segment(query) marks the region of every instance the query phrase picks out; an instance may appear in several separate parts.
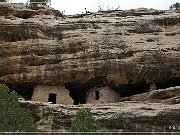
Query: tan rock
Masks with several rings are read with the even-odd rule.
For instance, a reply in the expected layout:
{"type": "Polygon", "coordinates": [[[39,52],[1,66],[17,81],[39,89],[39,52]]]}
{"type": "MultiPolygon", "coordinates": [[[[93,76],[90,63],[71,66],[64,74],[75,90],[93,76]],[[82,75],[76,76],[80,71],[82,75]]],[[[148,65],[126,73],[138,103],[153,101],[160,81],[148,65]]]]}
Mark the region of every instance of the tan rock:
{"type": "Polygon", "coordinates": [[[108,103],[114,103],[118,102],[120,97],[119,93],[115,91],[108,87],[102,87],[100,88],[94,88],[87,93],[86,102],[87,103],[99,104],[108,103]]]}
{"type": "Polygon", "coordinates": [[[32,99],[33,101],[46,102],[50,102],[54,104],[60,104],[69,105],[73,105],[74,103],[73,99],[71,98],[68,90],[63,86],[47,86],[43,85],[45,86],[39,85],[41,86],[38,86],[34,89],[32,99]]]}
{"type": "Polygon", "coordinates": [[[120,101],[146,101],[150,103],[156,103],[173,104],[179,104],[180,102],[180,86],[175,86],[177,87],[172,87],[165,89],[158,89],[154,90],[141,94],[139,94],[132,96],[120,99],[120,101]]]}
{"type": "MultiPolygon", "coordinates": [[[[178,132],[178,129],[180,122],[179,114],[180,110],[180,104],[174,104],[170,105],[159,103],[135,102],[127,102],[117,103],[92,105],[90,104],[75,106],[69,106],[55,105],[30,101],[21,101],[22,106],[30,108],[33,113],[35,117],[37,122],[36,124],[39,130],[48,132],[57,131],[68,131],[71,123],[75,115],[79,109],[83,108],[87,108],[91,109],[91,113],[93,114],[93,117],[99,121],[102,128],[108,129],[108,131],[131,132],[173,132],[171,131],[178,132]],[[172,129],[172,126],[175,126],[175,129],[172,129]]],[[[158,135],[158,133],[154,133],[152,134],[158,135]]]]}
{"type": "Polygon", "coordinates": [[[0,81],[12,84],[17,83],[29,83],[36,82],[37,84],[55,85],[53,84],[62,85],[73,82],[85,83],[91,79],[102,76],[107,78],[107,84],[112,83],[116,85],[127,84],[131,79],[133,84],[142,81],[146,81],[146,83],[162,83],[174,77],[179,77],[179,74],[176,74],[180,67],[179,33],[173,34],[171,37],[167,36],[167,31],[165,27],[174,31],[179,29],[180,13],[147,9],[127,10],[123,11],[117,10],[108,12],[104,11],[95,13],[85,14],[82,16],[75,15],[63,16],[61,19],[60,15],[56,14],[57,11],[48,9],[40,9],[41,12],[44,12],[44,15],[38,15],[39,11],[28,8],[21,4],[0,4],[0,21],[0,67],[0,81]],[[10,13],[17,18],[13,20],[6,18],[10,13]],[[28,19],[23,17],[28,11],[29,13],[28,19]]]}

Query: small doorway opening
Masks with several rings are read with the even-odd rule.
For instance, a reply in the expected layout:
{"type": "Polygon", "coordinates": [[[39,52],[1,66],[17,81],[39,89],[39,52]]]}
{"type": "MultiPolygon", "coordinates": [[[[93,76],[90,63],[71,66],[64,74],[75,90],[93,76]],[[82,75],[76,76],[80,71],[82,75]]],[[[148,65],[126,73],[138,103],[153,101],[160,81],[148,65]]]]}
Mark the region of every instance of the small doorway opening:
{"type": "Polygon", "coordinates": [[[99,91],[95,91],[96,100],[99,100],[99,91]]]}
{"type": "Polygon", "coordinates": [[[56,104],[56,97],[57,95],[53,93],[49,93],[48,103],[49,102],[53,102],[51,103],[56,104]]]}

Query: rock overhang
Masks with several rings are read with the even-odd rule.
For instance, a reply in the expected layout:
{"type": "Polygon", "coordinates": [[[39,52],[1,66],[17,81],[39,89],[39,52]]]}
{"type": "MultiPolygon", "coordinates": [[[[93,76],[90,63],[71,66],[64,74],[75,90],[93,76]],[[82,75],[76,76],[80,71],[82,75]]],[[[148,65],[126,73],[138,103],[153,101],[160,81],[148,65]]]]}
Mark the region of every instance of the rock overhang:
{"type": "MultiPolygon", "coordinates": [[[[87,14],[81,17],[73,16],[59,16],[52,14],[50,18],[48,18],[49,14],[41,14],[33,15],[26,19],[22,19],[14,15],[18,10],[31,10],[34,12],[40,12],[37,10],[29,9],[21,4],[22,8],[18,9],[13,7],[13,4],[6,4],[3,8],[9,8],[13,11],[7,13],[15,17],[16,19],[6,18],[7,14],[2,14],[1,19],[1,46],[0,44],[1,61],[0,80],[10,84],[17,83],[29,83],[51,85],[55,84],[62,85],[74,82],[85,84],[91,79],[99,77],[105,77],[107,85],[113,84],[117,86],[144,81],[148,84],[153,83],[163,83],[172,78],[180,77],[180,60],[179,45],[180,47],[179,32],[180,14],[175,12],[171,13],[167,11],[150,10],[144,9],[124,11],[102,12],[87,14]]],[[[0,8],[2,8],[2,4],[1,3],[0,8]]]]}

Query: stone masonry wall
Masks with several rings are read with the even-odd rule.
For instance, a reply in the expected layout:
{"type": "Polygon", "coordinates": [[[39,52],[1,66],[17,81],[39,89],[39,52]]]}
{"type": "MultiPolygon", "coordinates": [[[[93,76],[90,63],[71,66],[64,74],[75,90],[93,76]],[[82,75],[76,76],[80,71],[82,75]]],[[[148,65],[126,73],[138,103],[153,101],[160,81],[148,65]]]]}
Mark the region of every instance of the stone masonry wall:
{"type": "Polygon", "coordinates": [[[108,87],[104,87],[100,88],[95,88],[88,92],[90,93],[87,94],[86,101],[88,103],[96,103],[94,104],[98,103],[96,104],[101,103],[113,103],[118,102],[119,98],[119,93],[115,91],[108,87]],[[96,98],[96,91],[99,91],[99,98],[97,101],[96,98]]]}
{"type": "Polygon", "coordinates": [[[35,87],[32,98],[33,101],[35,101],[48,102],[49,94],[51,93],[56,94],[56,103],[59,104],[69,105],[73,105],[74,101],[73,100],[69,95],[69,91],[67,89],[66,90],[64,86],[49,86],[41,85],[36,87],[35,87]]]}

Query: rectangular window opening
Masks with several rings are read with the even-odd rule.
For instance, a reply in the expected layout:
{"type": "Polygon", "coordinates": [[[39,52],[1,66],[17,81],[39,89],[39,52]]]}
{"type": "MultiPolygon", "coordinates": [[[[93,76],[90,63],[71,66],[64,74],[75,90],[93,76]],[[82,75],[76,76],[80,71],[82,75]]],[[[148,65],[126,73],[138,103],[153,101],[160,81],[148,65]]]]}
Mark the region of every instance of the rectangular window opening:
{"type": "Polygon", "coordinates": [[[53,93],[49,93],[48,103],[49,102],[53,102],[51,103],[56,104],[56,97],[57,95],[53,93]]]}
{"type": "Polygon", "coordinates": [[[96,99],[97,100],[99,100],[99,91],[95,91],[96,99]]]}

